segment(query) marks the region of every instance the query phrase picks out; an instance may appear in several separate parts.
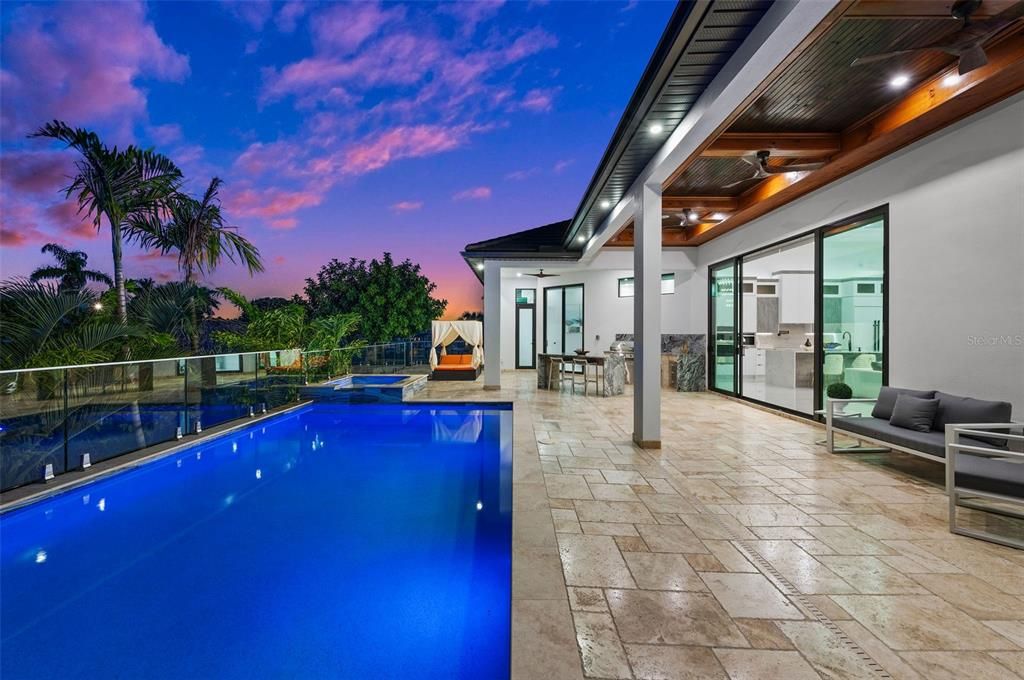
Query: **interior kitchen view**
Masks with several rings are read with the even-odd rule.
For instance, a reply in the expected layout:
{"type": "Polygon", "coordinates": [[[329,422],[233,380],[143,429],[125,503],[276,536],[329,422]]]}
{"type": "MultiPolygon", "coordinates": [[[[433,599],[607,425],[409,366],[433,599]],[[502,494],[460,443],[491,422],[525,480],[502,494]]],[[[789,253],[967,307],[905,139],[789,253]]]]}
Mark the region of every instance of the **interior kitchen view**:
{"type": "Polygon", "coordinates": [[[832,388],[859,398],[876,397],[881,386],[884,366],[884,330],[885,307],[884,281],[885,215],[873,215],[825,229],[732,259],[712,269],[712,314],[715,337],[714,388],[757,401],[810,415],[819,408],[830,386],[840,384],[847,387],[832,388]],[[816,325],[816,295],[820,295],[821,322],[820,335],[816,325]],[[822,400],[816,399],[815,386],[820,386],[822,400]]]}

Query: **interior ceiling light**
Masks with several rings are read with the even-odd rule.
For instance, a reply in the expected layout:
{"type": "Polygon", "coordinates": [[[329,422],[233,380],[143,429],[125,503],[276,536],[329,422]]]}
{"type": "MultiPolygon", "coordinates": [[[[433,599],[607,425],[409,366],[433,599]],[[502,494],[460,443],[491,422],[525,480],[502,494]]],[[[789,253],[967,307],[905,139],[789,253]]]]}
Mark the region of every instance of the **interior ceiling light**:
{"type": "Polygon", "coordinates": [[[698,221],[699,219],[699,214],[695,211],[692,210],[688,212],[688,216],[690,220],[694,221],[698,221]]]}
{"type": "Polygon", "coordinates": [[[586,237],[584,235],[580,235],[577,237],[577,241],[581,243],[583,243],[586,241],[586,237]]]}
{"type": "Polygon", "coordinates": [[[484,268],[484,264],[482,263],[477,263],[475,266],[477,270],[482,271],[484,268]]]}
{"type": "Polygon", "coordinates": [[[608,209],[611,205],[610,201],[606,200],[602,200],[599,206],[603,209],[608,209]]]}
{"type": "Polygon", "coordinates": [[[660,134],[663,130],[663,125],[655,123],[649,127],[649,132],[652,134],[660,134]]]}
{"type": "Polygon", "coordinates": [[[727,215],[721,212],[716,212],[711,215],[711,219],[717,221],[722,221],[726,219],[727,215]]]}
{"type": "Polygon", "coordinates": [[[954,73],[952,73],[944,77],[942,81],[942,85],[947,87],[951,87],[956,85],[961,79],[961,75],[954,73]]]}
{"type": "Polygon", "coordinates": [[[910,79],[908,75],[904,74],[898,74],[891,79],[889,83],[891,87],[896,88],[903,88],[909,83],[910,79]]]}

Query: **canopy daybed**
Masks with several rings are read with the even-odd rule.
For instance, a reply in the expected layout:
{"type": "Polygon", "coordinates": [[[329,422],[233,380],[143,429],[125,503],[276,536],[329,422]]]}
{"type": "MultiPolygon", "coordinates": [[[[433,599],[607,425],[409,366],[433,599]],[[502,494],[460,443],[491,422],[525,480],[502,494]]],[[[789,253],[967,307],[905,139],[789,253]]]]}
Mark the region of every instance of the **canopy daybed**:
{"type": "Polygon", "coordinates": [[[475,380],[480,374],[483,362],[483,330],[482,323],[478,321],[463,321],[432,321],[432,345],[430,354],[431,380],[475,380]],[[447,355],[447,346],[461,338],[472,347],[472,353],[464,355],[447,355]]]}

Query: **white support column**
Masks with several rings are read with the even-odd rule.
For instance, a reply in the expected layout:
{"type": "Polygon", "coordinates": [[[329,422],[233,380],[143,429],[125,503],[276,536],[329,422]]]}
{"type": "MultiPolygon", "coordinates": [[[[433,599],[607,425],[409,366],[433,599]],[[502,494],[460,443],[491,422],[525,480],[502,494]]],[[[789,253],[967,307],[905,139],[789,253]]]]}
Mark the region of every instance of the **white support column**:
{"type": "Polygon", "coordinates": [[[661,448],[660,421],[661,317],[662,202],[660,185],[643,184],[636,195],[634,217],[634,340],[635,346],[634,387],[634,416],[633,441],[642,448],[661,448]]]}
{"type": "Polygon", "coordinates": [[[500,262],[495,260],[486,260],[484,274],[484,390],[495,390],[500,389],[501,366],[500,360],[501,322],[501,269],[500,262]]]}

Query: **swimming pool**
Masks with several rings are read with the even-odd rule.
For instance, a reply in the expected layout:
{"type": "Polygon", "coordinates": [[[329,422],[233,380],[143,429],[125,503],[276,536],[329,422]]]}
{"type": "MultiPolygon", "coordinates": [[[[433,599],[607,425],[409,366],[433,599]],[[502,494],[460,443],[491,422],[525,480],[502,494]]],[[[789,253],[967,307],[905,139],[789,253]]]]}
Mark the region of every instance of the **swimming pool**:
{"type": "Polygon", "coordinates": [[[508,678],[509,665],[511,546],[511,410],[499,406],[419,405],[349,405],[317,403],[0,516],[0,675],[7,680],[34,677],[216,678],[313,677],[370,678],[508,678]]]}

